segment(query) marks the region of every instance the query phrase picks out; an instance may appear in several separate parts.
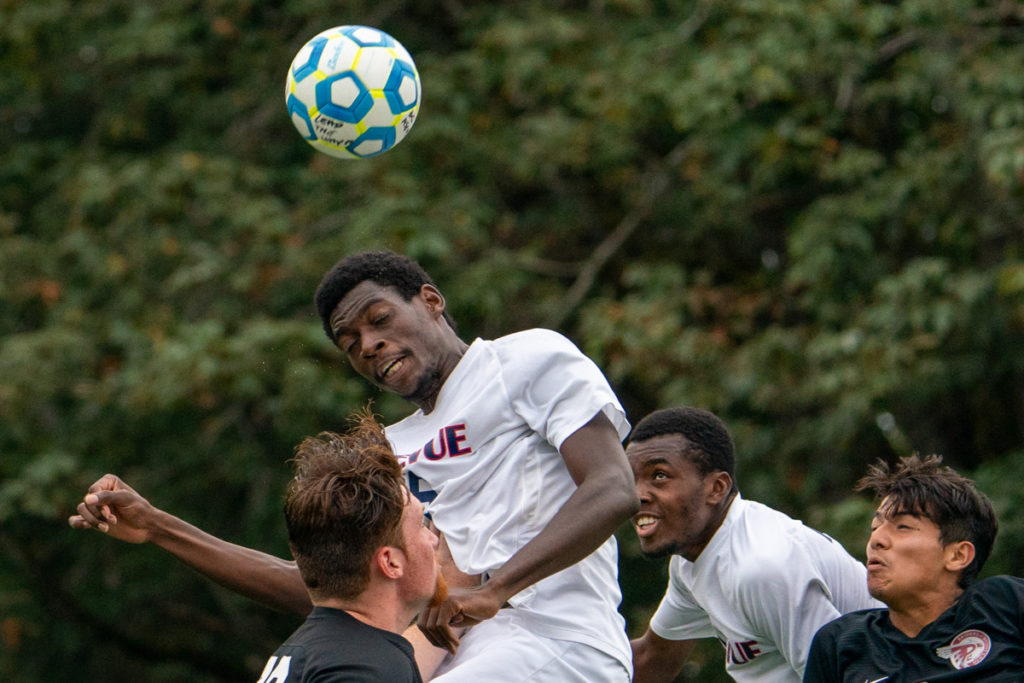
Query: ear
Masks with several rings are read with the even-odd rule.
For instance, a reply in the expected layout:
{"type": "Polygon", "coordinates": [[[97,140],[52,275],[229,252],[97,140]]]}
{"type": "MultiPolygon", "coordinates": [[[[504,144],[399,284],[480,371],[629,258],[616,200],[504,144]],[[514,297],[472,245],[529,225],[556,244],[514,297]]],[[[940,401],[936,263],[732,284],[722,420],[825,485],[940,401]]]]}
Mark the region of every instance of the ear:
{"type": "Polygon", "coordinates": [[[944,549],[945,568],[952,573],[960,573],[974,560],[976,552],[974,545],[969,541],[964,540],[946,545],[944,549]]]}
{"type": "Polygon", "coordinates": [[[404,570],[406,558],[404,553],[401,549],[394,546],[380,546],[374,554],[374,565],[381,573],[384,577],[394,580],[400,579],[404,574],[404,570]]]}
{"type": "Polygon", "coordinates": [[[732,481],[731,477],[727,472],[721,471],[717,471],[712,473],[708,476],[707,501],[709,505],[716,505],[724,500],[728,495],[732,488],[732,481]]]}
{"type": "Polygon", "coordinates": [[[439,317],[443,314],[446,308],[446,303],[444,298],[440,291],[435,286],[428,284],[421,285],[419,295],[429,311],[439,317]]]}

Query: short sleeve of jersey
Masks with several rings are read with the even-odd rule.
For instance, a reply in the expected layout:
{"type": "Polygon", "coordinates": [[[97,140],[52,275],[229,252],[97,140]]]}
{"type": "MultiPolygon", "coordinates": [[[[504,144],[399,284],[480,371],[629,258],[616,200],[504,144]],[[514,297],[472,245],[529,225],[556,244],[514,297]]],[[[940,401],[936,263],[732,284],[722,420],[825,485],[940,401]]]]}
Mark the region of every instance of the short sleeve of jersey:
{"type": "Polygon", "coordinates": [[[739,575],[739,601],[753,628],[770,638],[796,673],[803,674],[811,641],[820,627],[840,616],[826,585],[807,558],[801,557],[798,546],[794,546],[793,552],[785,559],[780,556],[764,556],[751,558],[751,562],[739,575]]]}
{"type": "Polygon", "coordinates": [[[628,434],[629,426],[618,400],[601,370],[568,339],[554,331],[535,329],[509,335],[498,340],[495,347],[500,357],[503,377],[514,410],[532,429],[557,448],[571,435],[586,424],[600,411],[607,416],[622,440],[628,434]]]}
{"type": "Polygon", "coordinates": [[[680,572],[684,571],[682,558],[674,555],[670,560],[668,589],[650,622],[650,629],[660,637],[670,640],[685,640],[709,637],[714,637],[716,634],[704,609],[699,606],[690,591],[679,578],[680,572]]]}

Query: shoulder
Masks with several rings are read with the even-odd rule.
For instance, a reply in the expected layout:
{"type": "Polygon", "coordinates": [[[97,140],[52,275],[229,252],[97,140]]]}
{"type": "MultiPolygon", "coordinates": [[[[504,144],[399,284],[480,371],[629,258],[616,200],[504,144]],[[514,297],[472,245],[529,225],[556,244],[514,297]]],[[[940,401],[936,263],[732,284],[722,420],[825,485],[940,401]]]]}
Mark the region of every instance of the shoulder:
{"type": "Polygon", "coordinates": [[[855,561],[842,545],[830,536],[777,509],[752,501],[741,500],[742,506],[738,513],[738,524],[753,553],[767,553],[774,557],[783,557],[797,563],[813,563],[841,558],[855,561]]]}
{"type": "Polygon", "coordinates": [[[974,592],[988,592],[1019,593],[1024,591],[1024,578],[1006,575],[999,575],[981,579],[971,585],[968,590],[974,592]]]}
{"type": "Polygon", "coordinates": [[[732,553],[744,561],[738,564],[744,573],[753,577],[764,574],[766,570],[783,569],[795,559],[799,562],[792,540],[794,532],[800,533],[799,523],[780,511],[760,503],[738,497],[732,504],[725,531],[730,535],[732,553]]]}
{"type": "Polygon", "coordinates": [[[308,657],[305,669],[306,675],[316,674],[318,680],[333,680],[350,682],[391,681],[419,681],[411,644],[401,636],[370,627],[355,627],[343,630],[331,630],[319,634],[316,642],[307,644],[308,657]]]}
{"type": "Polygon", "coordinates": [[[736,563],[741,580],[763,589],[784,579],[786,583],[799,582],[835,573],[829,568],[861,565],[837,541],[778,510],[753,501],[737,500],[734,505],[740,504],[729,530],[733,536],[729,545],[736,558],[736,563]]]}
{"type": "Polygon", "coordinates": [[[518,332],[504,336],[489,342],[487,348],[500,365],[502,373],[508,383],[513,385],[526,381],[528,377],[531,383],[541,376],[557,383],[567,376],[593,378],[603,376],[596,364],[579,349],[570,339],[555,331],[537,328],[518,332]]]}
{"type": "Polygon", "coordinates": [[[550,351],[578,350],[576,346],[565,336],[553,330],[541,328],[533,328],[508,334],[490,341],[489,345],[498,352],[513,352],[524,353],[550,351]]]}
{"type": "Polygon", "coordinates": [[[997,604],[1007,609],[1011,609],[1015,607],[1019,609],[1024,608],[1024,578],[1003,575],[999,575],[978,580],[966,589],[964,596],[971,601],[986,600],[997,604]]]}
{"type": "Polygon", "coordinates": [[[813,635],[811,650],[817,656],[838,657],[844,660],[856,659],[868,652],[888,649],[886,642],[892,630],[888,623],[888,610],[884,608],[871,608],[846,613],[822,625],[813,635]]]}
{"type": "Polygon", "coordinates": [[[835,637],[841,634],[850,634],[864,632],[876,632],[880,620],[884,619],[888,611],[887,608],[870,608],[847,613],[825,624],[819,629],[818,634],[835,637]]]}

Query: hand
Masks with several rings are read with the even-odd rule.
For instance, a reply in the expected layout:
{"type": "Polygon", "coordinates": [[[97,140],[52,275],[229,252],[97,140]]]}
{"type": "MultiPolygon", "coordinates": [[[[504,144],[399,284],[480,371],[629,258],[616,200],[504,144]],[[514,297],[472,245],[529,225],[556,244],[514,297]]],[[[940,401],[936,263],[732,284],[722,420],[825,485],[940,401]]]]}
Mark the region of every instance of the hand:
{"type": "Polygon", "coordinates": [[[448,597],[438,604],[431,603],[420,615],[417,626],[431,644],[454,654],[459,644],[458,636],[464,628],[493,617],[504,604],[504,600],[494,595],[488,585],[483,585],[470,588],[449,588],[448,597]]]}
{"type": "Polygon", "coordinates": [[[157,511],[149,502],[115,475],[107,474],[90,486],[82,502],[77,507],[78,514],[70,517],[68,521],[71,527],[79,529],[96,529],[120,540],[132,543],[143,543],[150,540],[150,533],[148,523],[157,511]]]}

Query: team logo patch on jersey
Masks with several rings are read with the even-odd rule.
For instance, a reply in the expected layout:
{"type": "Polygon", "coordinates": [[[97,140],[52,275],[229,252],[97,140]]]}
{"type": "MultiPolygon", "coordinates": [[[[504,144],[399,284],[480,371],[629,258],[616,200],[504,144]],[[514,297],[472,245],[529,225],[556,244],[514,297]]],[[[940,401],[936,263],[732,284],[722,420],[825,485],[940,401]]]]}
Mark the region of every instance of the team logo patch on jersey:
{"type": "Polygon", "coordinates": [[[954,668],[959,670],[975,666],[985,659],[991,648],[991,640],[987,634],[977,629],[969,629],[957,635],[951,642],[949,646],[939,648],[935,651],[940,658],[949,659],[954,668]]]}

